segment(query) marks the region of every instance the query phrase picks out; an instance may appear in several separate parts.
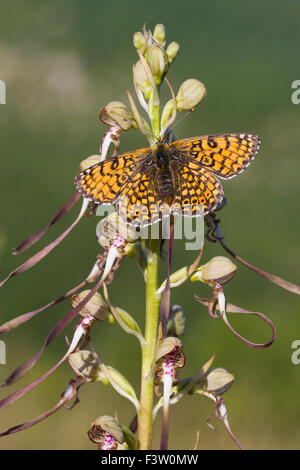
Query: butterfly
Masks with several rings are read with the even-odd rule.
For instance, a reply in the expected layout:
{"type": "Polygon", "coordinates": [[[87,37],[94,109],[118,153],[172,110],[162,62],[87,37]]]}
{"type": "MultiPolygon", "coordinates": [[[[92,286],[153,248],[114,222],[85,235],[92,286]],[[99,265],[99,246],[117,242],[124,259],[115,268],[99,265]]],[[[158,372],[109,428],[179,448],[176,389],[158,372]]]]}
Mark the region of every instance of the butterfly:
{"type": "Polygon", "coordinates": [[[165,143],[163,139],[158,140],[155,148],[143,148],[109,158],[86,169],[76,176],[75,181],[76,189],[85,197],[97,204],[109,204],[116,203],[117,212],[127,223],[142,226],[152,224],[173,213],[191,216],[205,215],[213,211],[221,202],[223,198],[223,188],[218,178],[229,179],[243,172],[257,154],[260,144],[259,137],[251,134],[233,133],[189,138],[176,141],[169,144],[165,143]]]}

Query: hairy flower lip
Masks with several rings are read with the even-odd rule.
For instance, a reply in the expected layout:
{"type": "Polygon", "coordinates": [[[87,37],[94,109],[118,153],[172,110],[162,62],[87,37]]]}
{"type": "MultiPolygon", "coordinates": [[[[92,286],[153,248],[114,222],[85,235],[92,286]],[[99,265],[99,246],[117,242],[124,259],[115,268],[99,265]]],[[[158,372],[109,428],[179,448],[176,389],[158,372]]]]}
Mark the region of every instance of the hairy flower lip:
{"type": "Polygon", "coordinates": [[[123,444],[124,440],[124,435],[121,427],[115,419],[109,416],[99,416],[91,425],[91,427],[88,432],[88,435],[91,441],[99,445],[101,450],[115,450],[117,447],[117,443],[123,444]]]}
{"type": "Polygon", "coordinates": [[[120,236],[122,235],[118,235],[115,240],[111,245],[108,251],[107,258],[104,271],[103,270],[102,281],[104,281],[111,271],[113,267],[115,260],[119,258],[120,254],[118,249],[124,246],[124,239],[120,236]]]}

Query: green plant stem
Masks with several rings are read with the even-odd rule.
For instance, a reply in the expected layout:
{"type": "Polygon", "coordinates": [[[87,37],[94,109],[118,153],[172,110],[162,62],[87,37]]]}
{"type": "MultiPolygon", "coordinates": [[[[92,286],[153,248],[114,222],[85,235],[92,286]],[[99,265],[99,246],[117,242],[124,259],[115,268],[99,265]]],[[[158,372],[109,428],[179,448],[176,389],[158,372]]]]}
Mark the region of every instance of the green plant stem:
{"type": "Polygon", "coordinates": [[[141,387],[140,406],[138,418],[138,448],[142,450],[149,450],[151,447],[153,420],[154,380],[155,368],[154,369],[158,328],[159,312],[159,304],[160,296],[157,292],[158,280],[158,254],[159,240],[151,240],[150,244],[151,250],[147,249],[147,259],[146,298],[146,313],[145,336],[145,343],[142,347],[142,366],[141,387]]]}

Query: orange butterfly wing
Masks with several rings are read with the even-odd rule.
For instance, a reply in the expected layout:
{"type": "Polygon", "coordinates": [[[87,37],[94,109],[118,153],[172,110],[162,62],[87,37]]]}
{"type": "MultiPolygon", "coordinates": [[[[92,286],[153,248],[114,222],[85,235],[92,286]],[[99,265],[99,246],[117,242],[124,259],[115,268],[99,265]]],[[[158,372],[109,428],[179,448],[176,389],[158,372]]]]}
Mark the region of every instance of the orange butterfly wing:
{"type": "Polygon", "coordinates": [[[87,198],[98,204],[115,202],[122,193],[127,185],[138,172],[140,167],[150,150],[149,148],[144,148],[138,150],[126,153],[116,157],[109,158],[86,169],[76,176],[75,181],[75,185],[78,191],[82,193],[87,198]]]}
{"type": "Polygon", "coordinates": [[[169,209],[166,206],[158,196],[155,190],[153,174],[149,168],[154,164],[149,163],[148,168],[141,168],[141,172],[135,175],[131,183],[127,185],[117,202],[117,209],[120,216],[126,221],[134,225],[144,226],[155,223],[162,218],[165,209],[169,209]]]}
{"type": "Polygon", "coordinates": [[[258,136],[250,134],[223,134],[183,139],[169,144],[170,156],[169,167],[174,185],[174,199],[171,207],[161,200],[155,188],[155,182],[158,169],[156,161],[153,157],[154,149],[145,148],[126,153],[116,157],[109,158],[81,172],[75,179],[75,184],[78,190],[86,197],[98,204],[117,202],[118,213],[129,223],[141,226],[154,223],[171,212],[194,216],[208,213],[214,210],[223,199],[223,188],[216,176],[226,179],[232,178],[243,171],[255,157],[258,151],[260,143],[258,136]]]}
{"type": "Polygon", "coordinates": [[[205,215],[214,210],[223,199],[223,191],[221,183],[218,180],[212,173],[203,167],[198,162],[192,161],[186,161],[182,166],[177,176],[178,180],[178,184],[176,185],[175,198],[172,208],[173,213],[191,216],[205,215]]]}
{"type": "Polygon", "coordinates": [[[174,148],[180,151],[187,152],[204,167],[223,179],[229,179],[241,173],[251,162],[257,154],[260,144],[260,140],[256,135],[248,134],[226,134],[205,136],[183,139],[170,144],[170,149],[174,148]]]}

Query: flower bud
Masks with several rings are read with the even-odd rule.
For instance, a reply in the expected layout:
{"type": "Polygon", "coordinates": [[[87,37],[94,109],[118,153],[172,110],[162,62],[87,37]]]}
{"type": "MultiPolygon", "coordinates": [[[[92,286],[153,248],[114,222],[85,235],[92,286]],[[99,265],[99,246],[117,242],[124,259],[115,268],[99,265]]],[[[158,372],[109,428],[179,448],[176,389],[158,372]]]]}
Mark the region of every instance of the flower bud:
{"type": "Polygon", "coordinates": [[[170,275],[170,281],[171,285],[174,284],[175,284],[187,278],[188,272],[188,268],[185,266],[176,271],[170,275]]]}
{"type": "Polygon", "coordinates": [[[185,315],[183,309],[180,305],[172,305],[170,309],[169,319],[168,322],[167,326],[168,330],[168,335],[172,336],[176,336],[176,337],[184,335],[185,331],[185,315]]]}
{"type": "Polygon", "coordinates": [[[216,368],[209,370],[197,386],[196,388],[200,388],[205,391],[212,392],[217,393],[215,394],[220,395],[224,393],[230,388],[234,381],[235,377],[224,368],[216,368]]]}
{"type": "Polygon", "coordinates": [[[171,42],[168,46],[166,50],[167,57],[170,64],[174,61],[178,54],[180,46],[179,45],[177,42],[171,42]]]}
{"type": "MultiPolygon", "coordinates": [[[[185,266],[176,271],[170,275],[170,285],[173,287],[180,284],[185,281],[188,277],[188,268],[185,266]]],[[[162,293],[162,292],[166,285],[166,279],[161,285],[158,290],[158,293],[162,293]]]]}
{"type": "Polygon", "coordinates": [[[206,94],[206,89],[203,83],[198,80],[194,79],[188,79],[182,84],[176,97],[177,107],[177,111],[185,111],[191,109],[202,101],[206,94]]]}
{"type": "Polygon", "coordinates": [[[88,436],[93,443],[98,444],[99,449],[104,450],[115,450],[118,448],[118,444],[122,444],[124,441],[124,435],[121,427],[113,417],[107,416],[99,416],[91,425],[91,427],[88,432],[88,436]]]}
{"type": "Polygon", "coordinates": [[[154,29],[153,36],[153,38],[157,40],[159,42],[164,46],[165,44],[165,35],[166,37],[165,26],[162,24],[157,24],[154,29]]]}
{"type": "Polygon", "coordinates": [[[107,385],[109,382],[105,377],[99,366],[98,362],[94,358],[91,352],[87,350],[80,350],[80,351],[70,354],[68,361],[70,365],[75,372],[79,376],[83,376],[87,379],[91,381],[98,380],[105,381],[107,385]]]}
{"type": "Polygon", "coordinates": [[[138,89],[142,91],[143,94],[146,99],[149,99],[150,93],[151,88],[150,83],[145,70],[140,60],[133,67],[133,76],[135,85],[138,89]]]}
{"type": "MultiPolygon", "coordinates": [[[[85,317],[88,316],[92,316],[98,320],[103,321],[110,313],[109,309],[107,304],[100,293],[96,292],[83,308],[80,312],[80,315],[85,317]]],[[[73,308],[77,306],[88,294],[92,290],[86,290],[77,294],[72,297],[71,304],[73,308]]]]}
{"type": "Polygon", "coordinates": [[[149,48],[147,54],[147,59],[156,83],[157,84],[161,84],[161,79],[167,70],[168,64],[168,58],[166,54],[161,47],[153,43],[149,48]]]}
{"type": "Polygon", "coordinates": [[[94,154],[96,155],[92,155],[85,159],[86,160],[81,161],[80,166],[80,170],[83,171],[88,168],[100,162],[100,155],[98,154],[94,154]]]}
{"type": "Polygon", "coordinates": [[[100,114],[100,118],[102,122],[110,126],[118,125],[123,131],[128,131],[131,127],[136,128],[136,124],[132,115],[127,108],[122,102],[114,101],[109,103],[105,107],[101,109],[100,114]]]}
{"type": "Polygon", "coordinates": [[[126,377],[125,377],[116,369],[110,366],[106,366],[106,371],[107,375],[106,376],[110,383],[115,387],[118,392],[119,393],[124,396],[128,399],[135,404],[136,407],[138,407],[138,399],[137,399],[135,391],[133,387],[129,382],[126,377]]]}
{"type": "MultiPolygon", "coordinates": [[[[135,450],[136,448],[136,440],[134,435],[132,431],[126,426],[121,425],[121,427],[124,437],[125,441],[122,446],[123,446],[127,445],[127,449],[128,448],[131,450],[135,450]]],[[[118,447],[121,449],[121,446],[118,447]]]]}
{"type": "Polygon", "coordinates": [[[174,105],[174,103],[172,99],[170,99],[165,105],[163,109],[161,120],[161,128],[163,129],[171,117],[173,113],[174,105]]]}
{"type": "Polygon", "coordinates": [[[135,257],[135,243],[127,243],[126,247],[125,248],[125,254],[130,257],[133,258],[135,257]]]}
{"type": "Polygon", "coordinates": [[[143,49],[146,43],[146,39],[142,32],[138,31],[139,32],[134,33],[133,37],[133,41],[134,47],[138,50],[143,49]]]}
{"type": "Polygon", "coordinates": [[[140,334],[141,334],[141,331],[137,323],[133,317],[127,312],[121,308],[117,307],[115,307],[115,311],[114,312],[116,311],[121,322],[119,321],[121,327],[127,331],[134,331],[140,334]]]}
{"type": "Polygon", "coordinates": [[[139,235],[134,226],[127,224],[116,212],[112,212],[99,223],[97,227],[97,232],[98,240],[102,247],[106,242],[107,239],[109,245],[109,241],[115,240],[119,234],[126,242],[132,243],[137,241],[139,235]]]}
{"type": "Polygon", "coordinates": [[[212,258],[208,263],[199,267],[191,277],[192,282],[199,280],[206,283],[211,284],[217,283],[222,285],[231,280],[236,273],[237,267],[233,264],[231,260],[226,257],[220,256],[212,258]]]}
{"type": "Polygon", "coordinates": [[[142,248],[140,243],[135,243],[133,246],[133,253],[130,253],[129,256],[134,257],[135,257],[136,260],[138,265],[141,270],[141,271],[145,273],[147,266],[147,259],[144,251],[142,248]]]}

